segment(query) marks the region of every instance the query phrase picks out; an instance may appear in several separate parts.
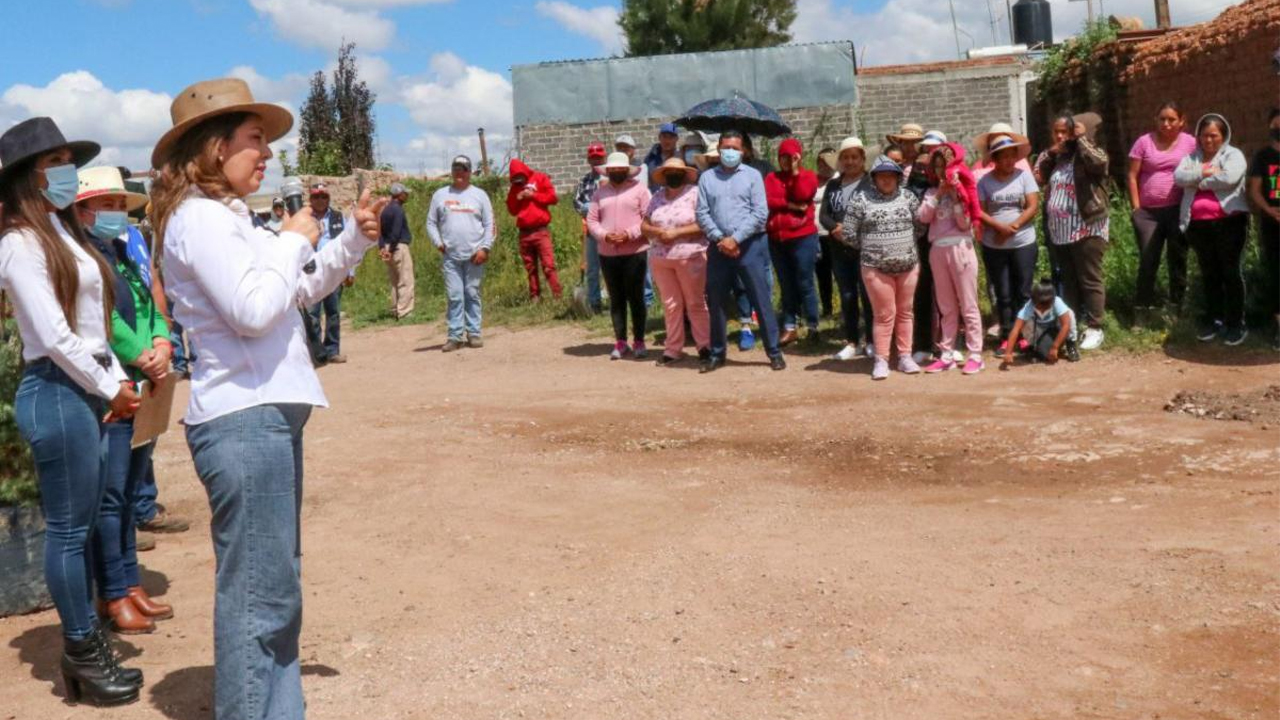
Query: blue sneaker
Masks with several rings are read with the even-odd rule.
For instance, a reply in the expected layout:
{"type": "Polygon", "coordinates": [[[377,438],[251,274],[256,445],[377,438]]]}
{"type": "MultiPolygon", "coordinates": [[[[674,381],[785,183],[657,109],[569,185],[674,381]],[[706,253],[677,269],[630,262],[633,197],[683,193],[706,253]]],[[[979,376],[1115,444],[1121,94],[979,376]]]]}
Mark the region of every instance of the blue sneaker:
{"type": "Polygon", "coordinates": [[[749,327],[744,326],[741,330],[738,343],[739,350],[745,352],[752,350],[755,346],[756,340],[754,333],[749,327]]]}

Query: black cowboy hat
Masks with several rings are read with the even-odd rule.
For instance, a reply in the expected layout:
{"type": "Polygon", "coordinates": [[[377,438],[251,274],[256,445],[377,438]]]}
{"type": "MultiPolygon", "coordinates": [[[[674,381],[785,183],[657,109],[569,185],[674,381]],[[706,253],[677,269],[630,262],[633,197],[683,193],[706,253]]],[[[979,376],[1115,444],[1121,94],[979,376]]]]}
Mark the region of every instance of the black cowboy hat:
{"type": "Polygon", "coordinates": [[[27,160],[64,147],[71,151],[72,161],[77,167],[81,167],[97,157],[101,150],[101,145],[90,141],[67,141],[53,120],[47,117],[35,117],[14,125],[0,136],[0,185],[10,180],[13,170],[27,160]]]}

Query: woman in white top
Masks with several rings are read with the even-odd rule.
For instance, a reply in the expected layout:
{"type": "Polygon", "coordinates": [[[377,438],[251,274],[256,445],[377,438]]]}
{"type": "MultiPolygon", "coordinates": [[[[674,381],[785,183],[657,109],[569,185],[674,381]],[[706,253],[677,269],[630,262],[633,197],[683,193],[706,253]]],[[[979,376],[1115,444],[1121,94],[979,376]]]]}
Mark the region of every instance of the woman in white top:
{"type": "Polygon", "coordinates": [[[280,106],[255,102],[244,81],[225,79],[197,83],[180,93],[170,109],[175,126],[157,143],[152,160],[159,173],[153,185],[153,224],[163,249],[164,271],[173,313],[200,352],[192,371],[191,397],[184,423],[196,470],[209,495],[216,560],[215,651],[215,714],[218,720],[296,720],[304,717],[298,648],[301,623],[300,522],[303,473],[302,432],[312,408],[327,404],[311,361],[297,304],[312,305],[335,289],[379,238],[379,215],[385,200],[371,207],[367,192],[341,235],[317,253],[319,226],[305,208],[284,221],[279,235],[254,226],[244,198],[258,190],[272,152],[267,144],[287,134],[293,117],[280,106]]]}
{"type": "Polygon", "coordinates": [[[89,243],[72,207],[78,187],[77,167],[96,157],[100,146],[89,142],[68,143],[50,118],[33,118],[12,127],[0,137],[0,285],[12,296],[26,367],[14,401],[17,426],[33,452],[46,526],[44,569],[48,586],[58,612],[65,642],[61,664],[68,700],[108,705],[136,701],[143,680],[140,671],[121,668],[98,622],[92,603],[92,568],[86,551],[104,490],[105,454],[104,416],[129,417],[137,409],[138,399],[109,346],[113,275],[103,259],[89,243]]]}

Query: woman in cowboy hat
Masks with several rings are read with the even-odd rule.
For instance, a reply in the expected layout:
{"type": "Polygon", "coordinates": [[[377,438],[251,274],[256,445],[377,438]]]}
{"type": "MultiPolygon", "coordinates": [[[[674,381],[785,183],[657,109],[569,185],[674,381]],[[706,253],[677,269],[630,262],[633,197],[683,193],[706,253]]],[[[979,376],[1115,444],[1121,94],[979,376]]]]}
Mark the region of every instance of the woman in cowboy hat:
{"type": "MultiPolygon", "coordinates": [[[[979,144],[986,149],[991,170],[978,181],[978,197],[981,204],[982,238],[982,254],[988,280],[994,291],[996,315],[1000,325],[1000,337],[1007,339],[1011,335],[1017,312],[1026,305],[1030,297],[1039,255],[1035,225],[1040,205],[1040,190],[1030,170],[1021,167],[1030,153],[1030,145],[1025,137],[1009,134],[985,139],[979,144]]],[[[1001,358],[1013,350],[1004,339],[994,355],[1001,358]]],[[[1019,341],[1018,350],[1026,350],[1026,341],[1019,341]]]]}
{"type": "MultiPolygon", "coordinates": [[[[172,353],[167,322],[155,302],[149,273],[129,252],[130,241],[143,241],[139,232],[128,225],[128,214],[147,205],[147,196],[127,191],[120,171],[114,167],[97,167],[80,171],[76,211],[95,248],[108,261],[114,272],[114,305],[110,314],[112,326],[111,348],[133,382],[160,382],[168,374],[172,353]]],[[[93,540],[95,569],[99,598],[114,629],[121,634],[151,633],[155,628],[154,621],[173,617],[172,607],[153,601],[141,586],[137,560],[135,519],[133,513],[138,491],[149,470],[154,441],[133,449],[133,421],[128,417],[106,424],[107,464],[104,495],[93,540]]]]}
{"type": "Polygon", "coordinates": [[[599,242],[601,269],[610,298],[610,311],[615,337],[615,346],[610,356],[612,361],[633,353],[638,360],[647,357],[644,335],[647,318],[644,288],[647,271],[646,252],[649,246],[641,228],[651,197],[647,184],[635,180],[641,169],[632,165],[624,152],[611,153],[598,172],[610,181],[600,185],[594,193],[587,217],[588,230],[599,242]],[[627,318],[629,308],[631,318],[633,345],[627,345],[627,318]]]}
{"type": "Polygon", "coordinates": [[[708,241],[696,221],[695,214],[698,200],[697,171],[678,158],[670,158],[651,174],[651,183],[663,186],[663,190],[654,194],[646,210],[641,232],[650,240],[649,258],[652,274],[662,298],[666,331],[665,349],[657,364],[665,365],[680,361],[685,339],[684,317],[688,319],[701,362],[706,363],[710,358],[709,314],[705,291],[708,241]]]}
{"type": "MultiPolygon", "coordinates": [[[[975,139],[974,144],[976,155],[972,170],[975,180],[980,182],[983,177],[994,169],[995,164],[990,155],[990,144],[992,139],[1002,136],[1013,138],[1016,142],[1026,142],[1029,151],[1030,143],[1026,136],[1016,133],[1011,125],[1007,123],[999,122],[991,125],[988,131],[978,135],[975,139]]],[[[1016,167],[1031,174],[1032,170],[1030,162],[1025,157],[1018,160],[1016,167]]]]}
{"type": "Polygon", "coordinates": [[[313,304],[334,290],[379,238],[379,214],[386,200],[372,204],[366,191],[341,235],[317,252],[319,226],[306,207],[284,221],[279,236],[253,226],[244,199],[258,190],[272,152],[268,145],[288,133],[294,118],[280,106],[255,102],[243,80],[222,79],[197,83],[179,93],[171,108],[173,127],[159,140],[151,159],[158,172],[152,188],[155,236],[163,248],[167,290],[174,301],[172,311],[201,352],[192,373],[191,400],[184,420],[196,470],[206,488],[212,512],[212,533],[217,561],[215,619],[215,716],[220,720],[294,720],[304,717],[299,650],[301,608],[299,511],[301,506],[303,430],[313,408],[328,404],[310,358],[297,303],[313,304]]]}
{"type": "Polygon", "coordinates": [[[94,612],[89,545],[103,493],[105,435],[102,417],[123,418],[133,415],[140,401],[110,347],[113,276],[110,268],[89,241],[72,207],[78,188],[77,168],[92,160],[101,148],[91,141],[68,142],[51,119],[39,117],[17,124],[0,136],[0,284],[12,297],[26,365],[14,402],[17,427],[33,451],[46,527],[44,567],[46,582],[59,615],[64,642],[61,670],[69,700],[109,705],[136,701],[143,680],[140,671],[122,668],[94,612]]]}

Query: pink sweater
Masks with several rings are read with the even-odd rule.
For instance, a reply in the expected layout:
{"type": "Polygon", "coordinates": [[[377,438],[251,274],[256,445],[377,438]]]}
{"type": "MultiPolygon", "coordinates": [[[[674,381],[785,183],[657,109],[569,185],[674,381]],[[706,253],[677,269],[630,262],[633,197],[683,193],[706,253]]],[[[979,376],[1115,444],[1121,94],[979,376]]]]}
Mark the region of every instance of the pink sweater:
{"type": "Polygon", "coordinates": [[[964,207],[958,202],[957,195],[951,195],[940,200],[938,188],[930,188],[926,193],[918,211],[918,218],[921,222],[929,225],[929,241],[933,243],[944,238],[973,238],[972,226],[964,207]]]}
{"type": "Polygon", "coordinates": [[[605,179],[599,184],[592,198],[587,218],[588,231],[598,242],[599,253],[603,256],[619,256],[632,255],[647,251],[649,244],[641,232],[641,226],[651,199],[650,191],[646,185],[633,179],[619,187],[605,179]],[[611,233],[625,233],[628,239],[621,243],[610,243],[604,239],[611,233]]]}

